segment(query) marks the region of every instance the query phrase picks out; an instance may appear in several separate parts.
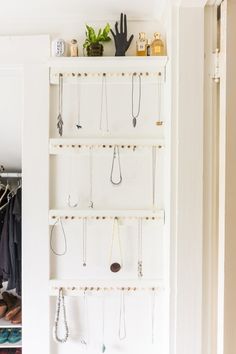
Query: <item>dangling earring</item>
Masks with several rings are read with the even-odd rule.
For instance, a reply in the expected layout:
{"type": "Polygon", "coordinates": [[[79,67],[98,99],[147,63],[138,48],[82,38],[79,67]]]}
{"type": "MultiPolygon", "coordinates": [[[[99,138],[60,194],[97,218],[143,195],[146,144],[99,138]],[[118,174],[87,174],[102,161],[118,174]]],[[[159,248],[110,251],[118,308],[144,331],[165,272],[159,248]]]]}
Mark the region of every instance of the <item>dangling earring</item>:
{"type": "Polygon", "coordinates": [[[63,288],[60,288],[59,291],[57,301],[56,312],[54,325],[53,330],[53,336],[55,341],[59,343],[66,343],[68,339],[69,335],[69,330],[67,321],[66,316],[66,310],[64,296],[63,292],[63,288]],[[63,321],[65,333],[63,338],[62,336],[61,339],[58,334],[58,329],[60,318],[60,314],[62,310],[63,321]]]}

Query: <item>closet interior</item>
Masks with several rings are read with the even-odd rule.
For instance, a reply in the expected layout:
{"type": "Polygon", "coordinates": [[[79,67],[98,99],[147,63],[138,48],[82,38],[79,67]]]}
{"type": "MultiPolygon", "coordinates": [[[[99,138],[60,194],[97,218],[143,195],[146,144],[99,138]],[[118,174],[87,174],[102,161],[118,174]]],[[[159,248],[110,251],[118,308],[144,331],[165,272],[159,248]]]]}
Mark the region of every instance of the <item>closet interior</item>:
{"type": "Polygon", "coordinates": [[[166,82],[167,57],[150,57],[53,58],[49,61],[50,77],[50,138],[49,142],[50,180],[49,238],[50,250],[50,321],[51,341],[50,354],[74,353],[85,350],[89,353],[101,352],[120,353],[160,353],[168,352],[169,314],[169,230],[166,220],[169,206],[170,185],[169,168],[169,121],[167,108],[168,102],[166,82]]]}
{"type": "Polygon", "coordinates": [[[3,166],[1,166],[0,173],[0,354],[20,354],[22,345],[21,342],[22,315],[21,300],[22,286],[21,263],[21,194],[21,173],[9,172],[5,172],[3,166]]]}

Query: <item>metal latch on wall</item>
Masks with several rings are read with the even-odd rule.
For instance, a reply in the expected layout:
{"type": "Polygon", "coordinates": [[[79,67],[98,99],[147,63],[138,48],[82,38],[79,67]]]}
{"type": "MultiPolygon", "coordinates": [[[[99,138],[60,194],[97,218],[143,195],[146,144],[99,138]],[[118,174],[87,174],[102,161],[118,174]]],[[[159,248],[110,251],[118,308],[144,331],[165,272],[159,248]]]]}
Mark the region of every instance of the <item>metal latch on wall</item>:
{"type": "Polygon", "coordinates": [[[220,82],[220,51],[218,48],[213,52],[212,56],[213,70],[212,74],[212,78],[216,83],[220,82]]]}

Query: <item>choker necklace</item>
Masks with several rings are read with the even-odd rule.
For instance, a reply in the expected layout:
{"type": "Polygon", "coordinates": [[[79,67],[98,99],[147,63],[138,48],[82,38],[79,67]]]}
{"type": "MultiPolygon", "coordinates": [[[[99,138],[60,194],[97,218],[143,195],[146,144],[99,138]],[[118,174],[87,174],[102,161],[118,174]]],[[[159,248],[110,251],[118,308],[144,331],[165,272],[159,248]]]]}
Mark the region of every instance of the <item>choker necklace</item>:
{"type": "Polygon", "coordinates": [[[124,340],[126,337],[126,325],[125,302],[124,290],[121,290],[120,299],[120,308],[119,325],[119,338],[120,340],[124,340]]]}
{"type": "Polygon", "coordinates": [[[132,121],[133,127],[136,127],[137,121],[137,119],[140,113],[141,103],[141,96],[142,92],[141,83],[141,76],[139,73],[138,76],[139,90],[138,105],[137,113],[135,115],[134,110],[134,77],[136,77],[137,75],[137,73],[133,73],[132,76],[132,119],[133,117],[132,121]]]}
{"type": "Polygon", "coordinates": [[[81,129],[82,129],[80,114],[81,104],[81,99],[80,84],[81,74],[79,73],[77,77],[77,101],[78,107],[77,105],[78,109],[77,107],[78,110],[77,115],[78,118],[76,126],[78,130],[81,129]]]}
{"type": "Polygon", "coordinates": [[[64,135],[63,134],[63,120],[62,116],[63,112],[63,74],[60,73],[59,76],[59,111],[57,119],[57,128],[60,136],[64,135]]]}
{"type": "Polygon", "coordinates": [[[57,301],[56,312],[54,325],[53,330],[53,336],[55,341],[59,343],[66,343],[68,339],[69,335],[69,330],[67,321],[66,316],[66,310],[64,297],[63,290],[61,287],[59,290],[57,301]],[[59,337],[58,333],[58,329],[60,318],[60,314],[62,311],[64,330],[65,332],[64,337],[59,337]]]}
{"type": "Polygon", "coordinates": [[[113,185],[120,185],[122,181],[122,176],[120,160],[119,147],[120,146],[115,145],[114,148],[113,152],[112,165],[110,177],[110,180],[113,185]],[[116,182],[114,179],[114,175],[113,177],[114,171],[114,170],[116,158],[117,158],[118,162],[119,179],[116,182]]]}
{"type": "Polygon", "coordinates": [[[90,195],[89,208],[93,209],[94,208],[93,195],[93,146],[90,146],[89,151],[89,170],[90,186],[90,195]]]}
{"type": "Polygon", "coordinates": [[[119,221],[117,217],[115,217],[114,220],[113,224],[112,239],[110,254],[110,268],[111,272],[116,273],[120,271],[123,265],[122,256],[122,251],[120,235],[119,228],[119,221]],[[117,233],[117,236],[119,245],[120,259],[120,263],[116,262],[112,263],[112,256],[114,244],[115,237],[115,233],[117,233]]]}
{"type": "Polygon", "coordinates": [[[109,132],[108,114],[108,110],[107,93],[107,80],[106,73],[103,73],[102,77],[102,81],[101,98],[101,103],[100,120],[99,128],[102,132],[103,128],[103,123],[102,125],[103,119],[103,109],[104,97],[105,99],[105,107],[106,125],[106,132],[109,132]]]}
{"type": "Polygon", "coordinates": [[[64,228],[62,223],[61,218],[58,218],[54,224],[53,225],[51,229],[50,242],[50,247],[52,252],[57,256],[64,256],[67,252],[67,240],[64,228]],[[60,222],[60,224],[63,236],[64,242],[64,251],[63,251],[60,253],[56,252],[53,246],[53,239],[54,229],[58,222],[60,222]]]}
{"type": "Polygon", "coordinates": [[[143,270],[142,253],[142,218],[138,219],[138,277],[141,278],[143,277],[143,270]]]}

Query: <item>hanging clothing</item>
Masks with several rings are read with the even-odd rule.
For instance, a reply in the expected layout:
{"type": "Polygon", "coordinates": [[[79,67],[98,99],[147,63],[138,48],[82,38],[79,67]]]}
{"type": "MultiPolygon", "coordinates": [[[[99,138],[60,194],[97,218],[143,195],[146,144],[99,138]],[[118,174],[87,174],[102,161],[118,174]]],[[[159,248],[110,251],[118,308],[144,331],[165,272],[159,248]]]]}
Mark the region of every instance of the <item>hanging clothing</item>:
{"type": "Polygon", "coordinates": [[[11,199],[5,209],[4,221],[0,238],[0,279],[8,282],[7,289],[8,290],[16,289],[17,294],[21,295],[21,188],[16,193],[11,199]]]}

